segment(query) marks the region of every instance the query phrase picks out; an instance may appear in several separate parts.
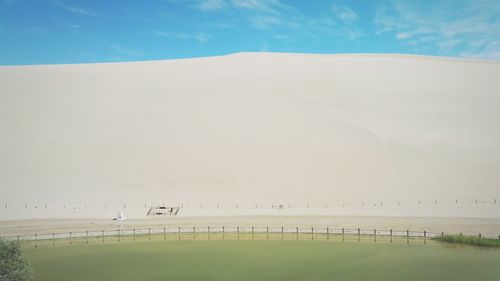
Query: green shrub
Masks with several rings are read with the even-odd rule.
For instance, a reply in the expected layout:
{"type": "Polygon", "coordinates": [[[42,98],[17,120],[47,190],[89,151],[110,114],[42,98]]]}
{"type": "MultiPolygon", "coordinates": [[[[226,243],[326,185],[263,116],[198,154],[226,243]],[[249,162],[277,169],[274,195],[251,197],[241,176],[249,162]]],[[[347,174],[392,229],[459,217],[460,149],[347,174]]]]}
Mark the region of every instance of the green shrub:
{"type": "Polygon", "coordinates": [[[25,281],[32,280],[32,271],[29,265],[23,258],[21,254],[21,250],[20,245],[17,241],[9,241],[0,239],[0,281],[25,281]]]}
{"type": "Polygon", "coordinates": [[[437,237],[433,239],[449,243],[465,244],[478,246],[489,247],[500,247],[500,239],[477,237],[473,236],[455,235],[445,235],[438,237],[437,237]]]}

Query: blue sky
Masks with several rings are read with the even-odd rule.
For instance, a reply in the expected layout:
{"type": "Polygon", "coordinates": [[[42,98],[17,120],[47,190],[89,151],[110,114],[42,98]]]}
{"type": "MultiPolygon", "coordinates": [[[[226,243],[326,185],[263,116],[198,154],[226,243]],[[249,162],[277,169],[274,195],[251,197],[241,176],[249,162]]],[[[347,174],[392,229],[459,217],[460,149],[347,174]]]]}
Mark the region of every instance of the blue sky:
{"type": "Polygon", "coordinates": [[[500,60],[500,0],[478,0],[474,1],[458,0],[412,1],[406,0],[380,1],[360,0],[356,1],[328,0],[295,1],[289,0],[124,0],[0,0],[0,65],[78,63],[169,59],[218,55],[241,52],[361,53],[405,53],[500,60]]]}

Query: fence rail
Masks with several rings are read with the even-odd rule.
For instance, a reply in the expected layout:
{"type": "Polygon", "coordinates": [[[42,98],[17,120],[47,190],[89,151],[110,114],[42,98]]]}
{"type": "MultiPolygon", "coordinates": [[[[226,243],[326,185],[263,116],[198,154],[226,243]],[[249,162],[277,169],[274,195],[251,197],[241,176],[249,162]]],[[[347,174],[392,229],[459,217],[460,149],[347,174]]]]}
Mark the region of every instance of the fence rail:
{"type": "MultiPolygon", "coordinates": [[[[326,227],[254,226],[195,226],[191,227],[181,226],[176,227],[164,226],[165,227],[118,229],[97,231],[71,232],[58,232],[29,235],[5,236],[0,239],[15,240],[37,247],[43,245],[49,245],[53,246],[65,244],[82,244],[145,240],[245,240],[312,240],[371,241],[384,240],[389,242],[422,243],[426,244],[427,240],[444,235],[444,232],[413,231],[409,230],[344,228],[326,227]]],[[[500,235],[486,234],[467,234],[463,235],[500,239],[500,235]]]]}
{"type": "Polygon", "coordinates": [[[172,202],[149,202],[140,203],[134,202],[112,203],[108,202],[94,203],[78,203],[30,202],[22,202],[18,201],[10,202],[4,201],[0,202],[0,209],[40,209],[63,210],[91,210],[142,209],[140,208],[148,209],[153,206],[167,206],[177,207],[181,209],[325,209],[381,207],[404,207],[427,206],[470,206],[479,205],[498,206],[496,198],[488,198],[476,199],[472,198],[466,199],[443,198],[439,199],[425,200],[420,199],[408,200],[375,200],[355,201],[351,200],[316,202],[283,202],[266,203],[260,202],[251,203],[205,202],[192,203],[172,202]]]}

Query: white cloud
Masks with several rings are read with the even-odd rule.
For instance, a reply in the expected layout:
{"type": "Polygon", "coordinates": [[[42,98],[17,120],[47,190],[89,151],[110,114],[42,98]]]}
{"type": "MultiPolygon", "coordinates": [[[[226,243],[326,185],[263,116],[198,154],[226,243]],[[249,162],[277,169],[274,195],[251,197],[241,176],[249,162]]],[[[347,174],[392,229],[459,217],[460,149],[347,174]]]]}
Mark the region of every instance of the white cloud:
{"type": "Polygon", "coordinates": [[[198,32],[192,35],[192,37],[196,40],[203,43],[209,40],[210,37],[211,36],[205,33],[198,32]]]}
{"type": "Polygon", "coordinates": [[[97,16],[100,14],[99,13],[85,9],[80,7],[68,5],[58,0],[52,0],[52,3],[59,7],[68,11],[72,13],[84,15],[93,16],[97,16]]]}
{"type": "Polygon", "coordinates": [[[358,16],[356,12],[347,6],[337,6],[335,5],[331,7],[331,10],[334,14],[335,18],[343,22],[348,24],[353,22],[357,20],[358,16]]]}
{"type": "Polygon", "coordinates": [[[255,28],[264,29],[268,28],[282,24],[282,21],[280,17],[269,15],[259,15],[251,17],[251,20],[255,28]]]}
{"type": "Polygon", "coordinates": [[[287,8],[288,6],[282,3],[278,0],[232,0],[232,2],[233,6],[240,9],[257,10],[268,12],[279,12],[277,9],[287,8]]]}
{"type": "MultiPolygon", "coordinates": [[[[280,29],[279,32],[286,30],[293,32],[301,32],[310,36],[332,36],[353,39],[359,38],[363,34],[355,24],[358,17],[355,11],[346,6],[325,6],[325,11],[316,16],[312,16],[306,15],[300,10],[279,0],[170,0],[166,0],[177,5],[182,5],[187,8],[196,9],[204,11],[230,11],[226,14],[231,18],[225,19],[225,24],[229,20],[237,21],[240,27],[242,23],[254,28],[263,30],[280,29]]],[[[200,42],[207,39],[202,36],[197,36],[200,42]]],[[[229,28],[235,25],[231,24],[226,24],[223,28],[229,28]]],[[[181,38],[169,33],[168,36],[181,38]]],[[[159,36],[168,37],[157,32],[159,36]]],[[[220,21],[219,26],[224,25],[220,21]]],[[[183,37],[194,37],[192,35],[183,37]]]]}
{"type": "Polygon", "coordinates": [[[412,35],[411,33],[405,32],[400,32],[402,33],[397,33],[396,38],[399,39],[407,39],[411,37],[412,35]]]}
{"type": "Polygon", "coordinates": [[[200,10],[205,11],[217,11],[223,9],[226,5],[225,1],[223,0],[202,0],[195,4],[194,3],[194,7],[200,10]]]}
{"type": "Polygon", "coordinates": [[[104,42],[106,46],[110,49],[116,54],[124,55],[130,58],[134,58],[139,56],[143,53],[140,51],[135,49],[129,48],[125,46],[112,42],[104,42]]]}
{"type": "Polygon", "coordinates": [[[73,29],[77,29],[81,28],[81,26],[77,24],[67,22],[59,20],[60,19],[54,18],[54,22],[55,21],[67,28],[73,29]]]}
{"type": "Polygon", "coordinates": [[[459,54],[459,56],[467,58],[476,58],[481,59],[496,60],[500,60],[500,41],[495,41],[497,42],[492,42],[486,45],[486,46],[482,51],[478,52],[468,52],[466,51],[459,54]]]}
{"type": "Polygon", "coordinates": [[[445,52],[447,52],[453,49],[462,43],[464,41],[461,39],[457,39],[451,38],[453,39],[444,40],[440,40],[437,44],[439,48],[445,52]]]}
{"type": "Polygon", "coordinates": [[[500,39],[500,2],[493,0],[483,0],[469,1],[465,0],[420,2],[399,0],[394,0],[389,3],[385,3],[378,6],[374,21],[378,33],[392,32],[395,38],[408,45],[427,47],[431,46],[443,55],[452,55],[493,54],[500,52],[500,46],[492,44],[500,39]]]}
{"type": "Polygon", "coordinates": [[[209,34],[201,32],[190,33],[180,32],[167,32],[160,30],[153,30],[152,34],[159,37],[172,38],[184,40],[195,40],[201,43],[207,42],[210,38],[211,37],[209,34]]]}

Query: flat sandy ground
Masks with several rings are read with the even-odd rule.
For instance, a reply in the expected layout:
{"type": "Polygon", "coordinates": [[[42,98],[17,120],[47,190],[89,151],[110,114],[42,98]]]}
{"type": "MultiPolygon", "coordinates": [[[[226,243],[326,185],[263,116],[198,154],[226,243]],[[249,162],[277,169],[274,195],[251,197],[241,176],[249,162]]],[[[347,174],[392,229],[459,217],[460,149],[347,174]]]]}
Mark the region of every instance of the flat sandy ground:
{"type": "Polygon", "coordinates": [[[140,228],[161,228],[165,226],[170,227],[204,227],[208,226],[215,227],[219,226],[233,227],[237,226],[280,227],[324,227],[328,226],[337,229],[343,228],[350,229],[355,229],[359,228],[367,230],[377,229],[382,231],[391,229],[403,231],[403,230],[424,231],[439,233],[461,233],[475,235],[480,233],[494,236],[500,233],[500,220],[496,219],[464,218],[434,218],[396,217],[326,216],[236,216],[208,217],[176,217],[141,219],[132,219],[120,222],[110,220],[96,219],[37,220],[5,221],[0,224],[0,236],[7,236],[43,234],[59,233],[109,230],[140,228]]]}

